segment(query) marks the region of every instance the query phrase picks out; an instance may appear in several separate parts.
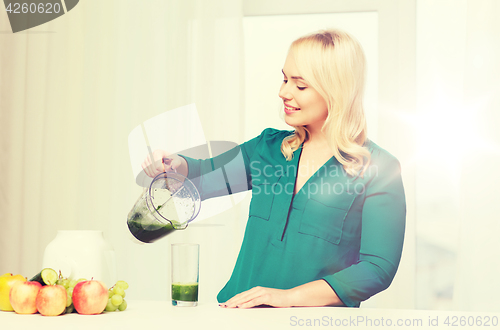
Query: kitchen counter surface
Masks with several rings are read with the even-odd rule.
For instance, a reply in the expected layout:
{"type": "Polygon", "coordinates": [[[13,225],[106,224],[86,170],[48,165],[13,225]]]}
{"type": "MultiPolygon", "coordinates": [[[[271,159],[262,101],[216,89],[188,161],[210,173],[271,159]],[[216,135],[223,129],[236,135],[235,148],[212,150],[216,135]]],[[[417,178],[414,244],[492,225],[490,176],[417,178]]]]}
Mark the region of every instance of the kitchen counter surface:
{"type": "Polygon", "coordinates": [[[128,307],[126,311],[120,312],[106,312],[99,315],[86,315],[72,314],[55,317],[44,317],[39,314],[29,315],[19,315],[13,312],[0,312],[0,330],[33,329],[41,330],[48,329],[54,330],[61,329],[77,330],[116,329],[177,329],[181,330],[200,329],[259,329],[307,329],[315,327],[329,329],[337,328],[380,329],[391,328],[395,329],[404,328],[433,329],[444,328],[477,329],[485,327],[489,329],[500,329],[500,313],[482,312],[436,311],[416,310],[355,308],[326,307],[318,308],[273,308],[229,309],[221,308],[215,303],[202,303],[196,307],[175,307],[166,301],[128,301],[128,307]],[[487,320],[490,326],[484,325],[487,320]],[[478,320],[482,321],[480,326],[478,320]]]}

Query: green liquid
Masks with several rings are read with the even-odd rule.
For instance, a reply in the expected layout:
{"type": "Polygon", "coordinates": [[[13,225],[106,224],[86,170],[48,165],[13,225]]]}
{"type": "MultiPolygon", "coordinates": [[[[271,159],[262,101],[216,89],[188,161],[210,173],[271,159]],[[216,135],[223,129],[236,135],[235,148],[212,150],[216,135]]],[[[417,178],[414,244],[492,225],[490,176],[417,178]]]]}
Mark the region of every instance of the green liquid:
{"type": "Polygon", "coordinates": [[[187,301],[194,302],[198,301],[198,283],[182,284],[178,283],[174,283],[173,285],[172,283],[172,300],[181,301],[187,301]]]}
{"type": "Polygon", "coordinates": [[[149,224],[145,229],[141,222],[141,218],[140,214],[135,213],[127,222],[128,226],[131,233],[139,240],[145,243],[151,243],[176,230],[169,224],[149,224]]]}

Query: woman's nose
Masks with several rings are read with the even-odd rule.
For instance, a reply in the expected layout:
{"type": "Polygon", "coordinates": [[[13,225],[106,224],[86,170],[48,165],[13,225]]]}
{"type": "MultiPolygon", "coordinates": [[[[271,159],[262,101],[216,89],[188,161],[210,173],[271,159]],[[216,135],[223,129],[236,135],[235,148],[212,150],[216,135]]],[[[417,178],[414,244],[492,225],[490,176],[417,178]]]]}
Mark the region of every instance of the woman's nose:
{"type": "Polygon", "coordinates": [[[290,100],[292,98],[286,86],[286,84],[282,84],[279,91],[279,97],[284,100],[290,100]]]}

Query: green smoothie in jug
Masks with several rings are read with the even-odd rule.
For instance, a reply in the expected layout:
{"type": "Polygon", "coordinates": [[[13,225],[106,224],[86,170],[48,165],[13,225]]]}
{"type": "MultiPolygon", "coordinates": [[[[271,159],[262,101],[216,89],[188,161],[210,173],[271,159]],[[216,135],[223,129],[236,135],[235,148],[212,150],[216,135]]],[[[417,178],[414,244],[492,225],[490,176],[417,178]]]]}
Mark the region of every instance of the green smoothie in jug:
{"type": "Polygon", "coordinates": [[[155,206],[150,202],[148,206],[148,196],[145,194],[139,198],[134,207],[128,215],[127,222],[128,227],[133,236],[142,242],[147,243],[151,243],[178,229],[183,229],[182,225],[176,221],[170,220],[170,222],[160,216],[160,212],[171,219],[178,217],[175,203],[176,199],[169,199],[170,195],[168,191],[162,193],[166,195],[161,202],[168,201],[165,206],[162,204],[155,206]]]}
{"type": "Polygon", "coordinates": [[[155,223],[151,223],[145,226],[140,213],[135,213],[128,219],[127,224],[130,231],[133,235],[135,237],[142,242],[147,243],[151,243],[161,238],[175,230],[171,224],[164,224],[159,222],[155,223]]]}
{"type": "Polygon", "coordinates": [[[155,177],[149,188],[145,188],[127,217],[127,223],[129,230],[135,238],[144,243],[151,243],[177,230],[185,229],[190,221],[198,214],[201,202],[196,188],[191,181],[179,174],[174,172],[163,173],[155,177]]]}

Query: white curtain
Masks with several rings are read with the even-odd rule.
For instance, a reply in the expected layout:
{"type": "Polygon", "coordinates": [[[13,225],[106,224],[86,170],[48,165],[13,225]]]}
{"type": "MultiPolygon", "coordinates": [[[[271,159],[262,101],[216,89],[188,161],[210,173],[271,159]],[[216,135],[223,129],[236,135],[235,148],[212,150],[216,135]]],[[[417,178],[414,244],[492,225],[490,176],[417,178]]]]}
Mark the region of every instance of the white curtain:
{"type": "Polygon", "coordinates": [[[141,191],[133,177],[128,154],[127,137],[132,129],[151,117],[186,104],[196,103],[207,140],[223,140],[242,142],[242,60],[242,39],[241,0],[171,0],[151,0],[135,3],[116,0],[85,0],[60,18],[27,31],[12,35],[5,10],[0,13],[0,118],[0,152],[0,273],[19,273],[29,278],[40,270],[44,248],[55,236],[58,230],[94,229],[102,231],[117,253],[117,275],[130,283],[129,296],[135,299],[168,300],[169,263],[169,245],[176,241],[191,241],[201,244],[200,279],[200,300],[215,300],[215,295],[230,275],[241,237],[239,207],[231,209],[214,219],[175,236],[147,246],[136,245],[129,241],[125,218],[141,191]]]}

